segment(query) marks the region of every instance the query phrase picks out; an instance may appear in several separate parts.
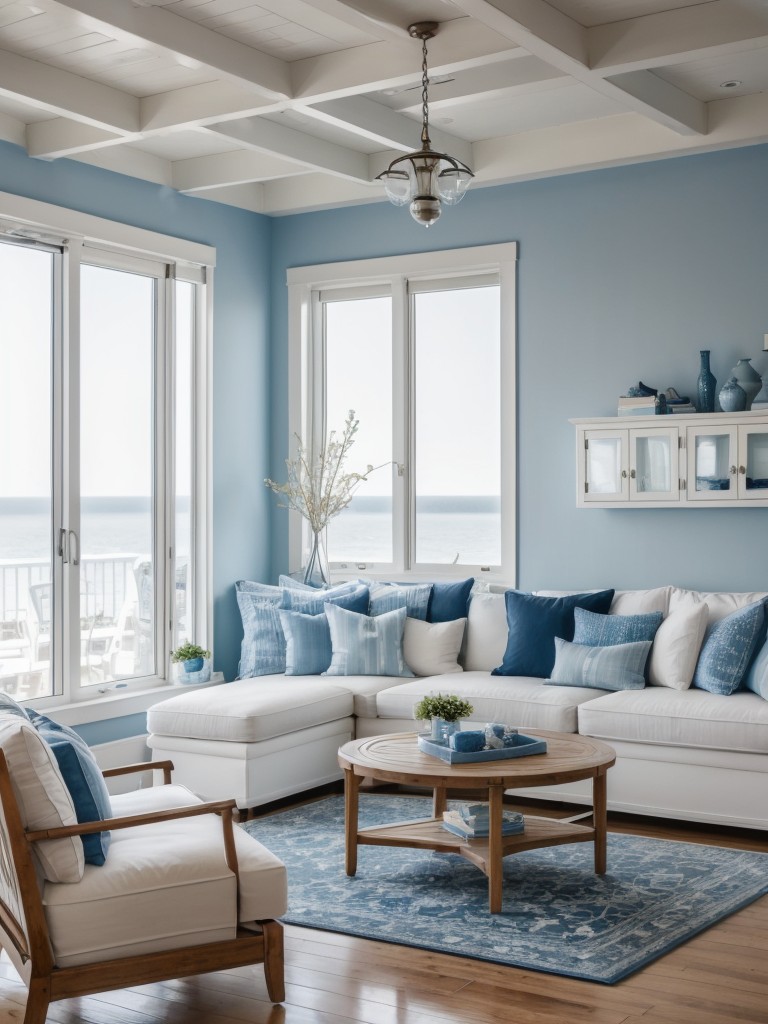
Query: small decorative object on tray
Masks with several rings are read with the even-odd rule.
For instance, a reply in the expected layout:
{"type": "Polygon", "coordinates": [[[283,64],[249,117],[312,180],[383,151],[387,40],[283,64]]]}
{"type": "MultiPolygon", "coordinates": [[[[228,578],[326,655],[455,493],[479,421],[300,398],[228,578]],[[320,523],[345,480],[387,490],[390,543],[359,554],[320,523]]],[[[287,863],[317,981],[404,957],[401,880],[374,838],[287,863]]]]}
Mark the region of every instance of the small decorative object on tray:
{"type": "Polygon", "coordinates": [[[460,719],[469,717],[474,709],[470,703],[456,695],[443,695],[439,694],[426,696],[414,706],[413,715],[416,720],[431,720],[431,739],[436,742],[446,741],[460,729],[460,719]]]}
{"type": "MultiPolygon", "coordinates": [[[[443,828],[452,833],[468,840],[478,838],[488,838],[490,829],[489,808],[487,804],[462,805],[457,809],[451,809],[443,812],[443,828]]],[[[524,819],[522,813],[510,811],[502,811],[502,836],[521,834],[524,830],[524,819]]]]}
{"type": "Polygon", "coordinates": [[[480,730],[455,733],[448,741],[435,741],[425,735],[418,735],[418,747],[422,752],[439,758],[451,764],[462,764],[514,758],[531,754],[545,753],[547,748],[546,740],[523,735],[504,726],[499,726],[502,730],[503,742],[510,744],[497,747],[484,747],[480,749],[465,749],[463,737],[485,737],[485,732],[480,730]]]}

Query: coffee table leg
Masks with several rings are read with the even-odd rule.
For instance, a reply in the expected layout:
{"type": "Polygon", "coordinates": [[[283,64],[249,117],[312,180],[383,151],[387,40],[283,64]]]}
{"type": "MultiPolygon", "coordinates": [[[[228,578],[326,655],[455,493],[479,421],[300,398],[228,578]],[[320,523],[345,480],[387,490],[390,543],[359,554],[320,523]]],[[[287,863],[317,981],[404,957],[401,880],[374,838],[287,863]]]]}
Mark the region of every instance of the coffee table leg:
{"type": "Polygon", "coordinates": [[[603,772],[595,776],[593,780],[593,823],[595,832],[594,839],[594,850],[595,870],[596,874],[605,874],[607,867],[607,773],[603,772]]]}
{"type": "Polygon", "coordinates": [[[493,785],[488,788],[489,804],[489,831],[488,870],[489,912],[494,913],[500,913],[502,908],[503,865],[502,828],[503,800],[503,785],[493,785]]]}
{"type": "Polygon", "coordinates": [[[443,813],[446,808],[447,799],[446,798],[446,791],[445,787],[435,787],[433,791],[433,804],[432,817],[436,819],[442,819],[443,813]]]}
{"type": "Polygon", "coordinates": [[[347,876],[355,876],[357,865],[358,810],[359,804],[359,788],[363,777],[355,775],[353,771],[345,768],[344,777],[345,809],[345,867],[347,876]]]}

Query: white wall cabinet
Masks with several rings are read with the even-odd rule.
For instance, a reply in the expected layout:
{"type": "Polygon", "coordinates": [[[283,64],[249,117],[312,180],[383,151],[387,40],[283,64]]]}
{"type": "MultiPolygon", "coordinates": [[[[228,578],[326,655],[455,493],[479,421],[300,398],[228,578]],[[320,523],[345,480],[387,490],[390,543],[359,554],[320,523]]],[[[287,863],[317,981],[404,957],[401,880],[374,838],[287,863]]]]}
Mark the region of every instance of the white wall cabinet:
{"type": "Polygon", "coordinates": [[[572,420],[577,433],[577,506],[582,507],[729,507],[735,505],[768,505],[768,412],[757,412],[628,417],[572,420]]]}

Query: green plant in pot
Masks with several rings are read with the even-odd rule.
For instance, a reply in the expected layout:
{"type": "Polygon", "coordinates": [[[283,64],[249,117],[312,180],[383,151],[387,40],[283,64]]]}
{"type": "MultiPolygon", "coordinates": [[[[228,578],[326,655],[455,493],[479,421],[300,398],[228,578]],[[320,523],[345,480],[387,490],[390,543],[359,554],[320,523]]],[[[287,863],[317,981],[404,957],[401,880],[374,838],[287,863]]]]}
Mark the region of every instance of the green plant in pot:
{"type": "Polygon", "coordinates": [[[173,663],[182,663],[184,671],[187,673],[197,672],[203,669],[204,663],[204,659],[210,657],[210,651],[203,648],[195,644],[187,642],[171,652],[171,659],[173,663]]]}
{"type": "Polygon", "coordinates": [[[448,736],[460,728],[459,723],[461,719],[471,716],[474,710],[473,706],[467,701],[455,695],[446,695],[438,694],[424,697],[415,706],[413,712],[415,720],[431,720],[431,739],[439,741],[446,741],[448,736]]]}

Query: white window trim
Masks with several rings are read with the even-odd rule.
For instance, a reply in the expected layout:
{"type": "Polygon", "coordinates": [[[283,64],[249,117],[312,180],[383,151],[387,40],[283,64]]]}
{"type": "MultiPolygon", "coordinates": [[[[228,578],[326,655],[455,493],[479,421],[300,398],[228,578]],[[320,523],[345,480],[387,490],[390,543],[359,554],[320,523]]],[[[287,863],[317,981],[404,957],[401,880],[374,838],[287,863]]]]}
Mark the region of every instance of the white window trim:
{"type": "MultiPolygon", "coordinates": [[[[213,636],[212,553],[212,374],[213,271],[216,264],[216,248],[197,242],[144,229],[5,192],[0,192],[0,233],[22,241],[67,247],[70,254],[78,250],[82,261],[131,270],[146,266],[153,259],[173,265],[175,278],[206,286],[198,292],[197,331],[205,329],[205,346],[196,337],[195,400],[205,415],[196,418],[194,465],[196,512],[194,523],[195,543],[201,541],[205,557],[199,560],[195,574],[196,642],[208,647],[213,636]]],[[[85,688],[74,687],[67,693],[34,699],[34,706],[42,710],[59,709],[76,722],[100,720],[145,709],[167,690],[177,689],[169,683],[169,652],[167,642],[158,647],[166,663],[157,675],[129,681],[121,694],[113,683],[85,688]],[[97,704],[108,705],[114,713],[86,711],[97,704]],[[88,717],[74,711],[80,708],[88,717]]],[[[65,310],[66,330],[78,329],[79,307],[65,310]]],[[[79,273],[79,262],[73,270],[71,257],[65,249],[63,278],[79,273]]],[[[65,622],[63,658],[68,658],[69,631],[65,622]]],[[[76,367],[54,367],[54,373],[74,373],[76,367]]],[[[53,491],[54,513],[61,496],[53,491]]],[[[162,581],[166,562],[164,557],[158,580],[162,581]]],[[[78,382],[72,379],[73,396],[77,394],[78,382]]],[[[168,622],[158,625],[169,636],[168,622]]],[[[166,487],[170,474],[163,472],[166,487]]],[[[78,441],[70,437],[70,447],[78,441]]]]}
{"type": "MultiPolygon", "coordinates": [[[[453,276],[460,280],[484,272],[499,274],[501,303],[500,331],[501,337],[500,377],[502,384],[500,419],[501,443],[501,568],[497,571],[483,572],[483,579],[515,586],[517,575],[517,512],[516,489],[517,469],[516,412],[516,266],[518,255],[517,242],[291,268],[287,272],[289,303],[288,329],[289,337],[288,371],[289,375],[289,450],[292,455],[295,435],[310,440],[316,416],[313,407],[313,377],[311,336],[313,304],[313,293],[335,289],[391,287],[396,298],[403,290],[392,285],[406,278],[421,290],[430,279],[444,280],[453,276]]],[[[289,515],[289,558],[291,567],[301,565],[304,542],[302,518],[292,511],[289,515]]],[[[452,578],[467,570],[466,566],[452,571],[450,566],[419,566],[418,572],[398,569],[388,573],[370,573],[382,578],[407,575],[452,578]]],[[[408,462],[408,453],[395,451],[394,461],[408,462]]],[[[405,311],[393,307],[393,319],[405,318],[405,311]]]]}

